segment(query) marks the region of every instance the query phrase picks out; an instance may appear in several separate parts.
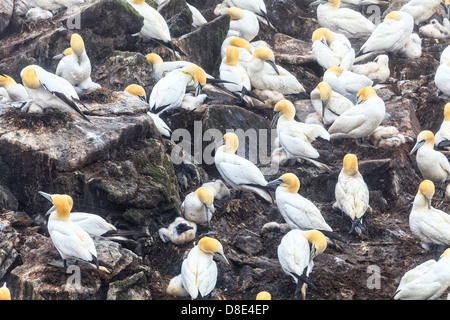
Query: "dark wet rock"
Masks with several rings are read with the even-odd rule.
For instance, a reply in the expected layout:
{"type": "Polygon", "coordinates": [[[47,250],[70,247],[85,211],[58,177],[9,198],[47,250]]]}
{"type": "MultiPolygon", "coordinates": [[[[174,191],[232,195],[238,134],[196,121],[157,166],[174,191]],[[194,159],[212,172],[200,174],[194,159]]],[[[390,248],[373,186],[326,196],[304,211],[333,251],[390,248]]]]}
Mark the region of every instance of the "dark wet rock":
{"type": "Polygon", "coordinates": [[[12,0],[5,0],[0,3],[0,34],[4,33],[3,32],[8,26],[13,13],[14,1],[12,0]]]}

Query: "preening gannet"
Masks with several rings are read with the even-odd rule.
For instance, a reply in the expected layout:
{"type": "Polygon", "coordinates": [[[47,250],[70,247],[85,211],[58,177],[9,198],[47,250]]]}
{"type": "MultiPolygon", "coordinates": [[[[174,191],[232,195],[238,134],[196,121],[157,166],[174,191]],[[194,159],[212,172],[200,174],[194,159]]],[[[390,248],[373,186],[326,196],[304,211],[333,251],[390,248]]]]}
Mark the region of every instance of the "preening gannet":
{"type": "Polygon", "coordinates": [[[362,219],[369,206],[369,191],[363,177],[358,169],[358,160],[355,154],[345,154],[343,161],[343,166],[338,177],[338,180],[335,187],[335,203],[333,204],[333,208],[337,208],[346,214],[351,219],[352,223],[349,233],[353,232],[354,229],[360,237],[366,230],[362,223],[362,219]]]}
{"type": "Polygon", "coordinates": [[[410,0],[409,2],[403,5],[400,9],[401,12],[405,12],[411,15],[413,19],[415,24],[419,24],[426,21],[432,17],[434,13],[438,10],[441,4],[442,0],[430,0],[426,1],[418,0],[410,0]]]}
{"type": "Polygon", "coordinates": [[[350,70],[355,59],[355,52],[346,36],[332,31],[326,28],[318,28],[313,32],[312,39],[312,51],[319,65],[321,65],[324,69],[328,69],[332,67],[341,67],[345,70],[350,70]]]}
{"type": "Polygon", "coordinates": [[[228,265],[230,265],[224,254],[223,247],[219,241],[213,238],[207,237],[203,237],[190,251],[185,260],[183,260],[181,271],[181,277],[183,286],[193,300],[199,296],[203,297],[207,296],[215,287],[217,280],[217,276],[218,272],[216,263],[213,258],[214,256],[218,257],[228,265]]]}
{"type": "Polygon", "coordinates": [[[446,103],[445,107],[444,108],[444,119],[438,131],[436,132],[435,137],[435,146],[439,149],[447,150],[450,145],[450,103],[446,103]]]}
{"type": "Polygon", "coordinates": [[[376,26],[376,28],[372,33],[368,39],[362,46],[358,54],[362,53],[363,54],[371,52],[395,52],[401,50],[409,40],[414,28],[414,22],[412,17],[408,12],[394,11],[384,17],[383,22],[376,26]]]}
{"type": "Polygon", "coordinates": [[[90,121],[83,113],[77,104],[82,104],[76,91],[72,85],[67,80],[47,71],[36,65],[29,65],[22,70],[21,73],[22,81],[32,101],[44,109],[51,108],[59,109],[64,112],[78,113],[85,120],[90,121]]]}
{"type": "Polygon", "coordinates": [[[177,245],[181,245],[191,241],[195,238],[196,233],[197,229],[197,225],[193,222],[187,220],[181,217],[177,217],[167,228],[161,228],[158,230],[158,234],[163,242],[166,243],[171,242],[177,245]]]}
{"type": "Polygon", "coordinates": [[[399,285],[392,299],[397,300],[436,300],[447,290],[450,285],[450,275],[448,271],[450,267],[450,249],[446,249],[437,261],[432,259],[420,264],[414,268],[405,273],[401,280],[399,285]]]}
{"type": "Polygon", "coordinates": [[[274,115],[272,121],[272,128],[276,124],[278,140],[280,144],[284,149],[290,158],[296,159],[303,159],[313,163],[317,166],[331,171],[327,166],[317,161],[313,160],[319,158],[320,154],[312,145],[311,142],[320,138],[324,140],[329,140],[330,137],[327,131],[323,126],[315,124],[308,124],[296,121],[295,118],[295,106],[288,100],[284,99],[277,103],[274,108],[274,115]]]}
{"type": "Polygon", "coordinates": [[[270,48],[264,47],[255,49],[251,61],[247,68],[247,71],[252,85],[255,89],[262,90],[270,90],[277,91],[283,94],[298,94],[305,93],[305,90],[302,84],[298,81],[296,77],[288,71],[275,63],[275,57],[273,52],[270,48]]]}
{"type": "Polygon", "coordinates": [[[374,60],[363,64],[354,64],[350,70],[355,73],[364,75],[373,81],[378,80],[383,83],[387,81],[390,76],[389,59],[388,55],[383,54],[377,56],[374,60]]]}
{"type": "Polygon", "coordinates": [[[197,95],[201,94],[203,86],[206,86],[206,75],[203,69],[194,64],[190,64],[180,69],[175,70],[169,73],[155,84],[150,95],[149,104],[152,111],[158,113],[158,115],[167,110],[180,107],[182,101],[186,92],[186,88],[191,81],[193,81],[197,95]]]}
{"type": "MultiPolygon", "coordinates": [[[[149,116],[153,121],[156,127],[163,137],[170,138],[171,134],[171,130],[165,122],[156,114],[149,111],[147,113],[149,116]]],[[[139,99],[145,102],[146,102],[146,93],[143,87],[139,85],[135,84],[130,84],[132,85],[127,86],[124,91],[129,93],[133,95],[139,99]]]]}
{"type": "Polygon", "coordinates": [[[328,83],[324,82],[320,82],[317,86],[311,93],[311,102],[313,106],[316,111],[321,117],[322,121],[325,126],[330,126],[336,119],[336,118],[349,109],[355,105],[349,99],[342,95],[337,92],[333,91],[328,83]]]}
{"type": "Polygon", "coordinates": [[[272,26],[272,25],[269,20],[266,7],[264,0],[226,0],[227,4],[231,7],[238,7],[242,9],[248,10],[252,12],[257,15],[258,19],[262,22],[270,26],[272,26]]]}
{"type": "Polygon", "coordinates": [[[226,37],[235,36],[251,41],[258,35],[259,31],[259,23],[257,17],[253,12],[236,7],[231,7],[226,11],[230,16],[230,24],[228,33],[226,37]]]}
{"type": "Polygon", "coordinates": [[[0,74],[0,87],[5,89],[11,101],[24,101],[29,99],[29,95],[27,91],[23,85],[22,84],[18,84],[13,78],[5,74],[0,74]]]}
{"type": "Polygon", "coordinates": [[[249,191],[255,193],[272,204],[272,198],[269,192],[265,190],[268,183],[262,173],[257,166],[250,161],[236,154],[239,143],[238,136],[232,132],[228,132],[223,136],[225,144],[219,147],[215,154],[214,161],[217,169],[225,182],[232,186],[233,189],[240,191],[249,191]]]}
{"type": "Polygon", "coordinates": [[[0,300],[11,300],[11,294],[9,289],[6,285],[6,281],[1,288],[0,286],[0,300]]]}
{"type": "Polygon", "coordinates": [[[193,192],[189,193],[185,198],[181,206],[181,210],[182,214],[186,220],[191,221],[197,224],[203,225],[207,224],[211,228],[210,222],[213,214],[215,210],[214,205],[214,195],[212,191],[208,188],[204,187],[200,187],[193,192]]]}
{"type": "Polygon", "coordinates": [[[441,63],[438,67],[435,74],[434,80],[435,84],[438,89],[438,96],[440,92],[441,93],[448,97],[450,97],[450,58],[446,61],[441,63]]]}
{"type": "Polygon", "coordinates": [[[435,138],[433,133],[429,130],[425,130],[420,132],[417,138],[417,141],[410,153],[411,154],[417,151],[416,158],[416,162],[423,179],[430,180],[436,183],[440,183],[442,184],[448,180],[450,173],[450,165],[448,160],[445,155],[438,151],[434,150],[435,138]]]}
{"type": "Polygon", "coordinates": [[[416,195],[413,204],[409,217],[409,226],[412,233],[420,242],[422,247],[428,250],[437,245],[450,246],[450,215],[436,208],[432,207],[431,203],[435,190],[434,183],[430,180],[423,180],[420,184],[416,195]]]}
{"type": "Polygon", "coordinates": [[[304,300],[306,297],[306,286],[315,287],[308,278],[314,265],[314,258],[323,253],[327,246],[327,240],[323,233],[317,230],[310,230],[304,231],[297,229],[295,229],[290,231],[283,237],[277,250],[278,259],[283,270],[286,274],[292,277],[297,286],[295,293],[296,296],[300,290],[304,300]]]}
{"type": "Polygon", "coordinates": [[[364,87],[368,86],[372,86],[374,82],[365,75],[358,74],[351,71],[345,70],[341,67],[333,67],[326,70],[323,77],[322,81],[327,83],[331,86],[332,90],[337,92],[353,101],[354,100],[354,96],[358,91],[364,87]]]}
{"type": "Polygon", "coordinates": [[[278,185],[275,193],[277,206],[282,216],[291,229],[309,230],[314,229],[322,231],[333,231],[323,217],[320,211],[315,204],[298,193],[300,186],[300,182],[297,176],[292,173],[285,173],[275,180],[269,182],[269,185],[278,185]]]}
{"type": "Polygon", "coordinates": [[[319,5],[317,8],[317,19],[320,26],[327,28],[334,32],[342,34],[349,38],[358,38],[370,35],[375,29],[375,25],[360,13],[349,8],[340,8],[341,0],[317,0],[309,5],[319,5]]]}
{"type": "Polygon", "coordinates": [[[382,122],[385,116],[385,103],[376,93],[372,86],[368,86],[361,89],[357,94],[358,104],[341,114],[328,129],[331,139],[348,138],[362,139],[365,138],[375,130],[382,122]]]}
{"type": "Polygon", "coordinates": [[[60,61],[57,66],[55,74],[65,79],[74,86],[78,94],[86,92],[94,91],[101,88],[100,85],[92,81],[91,76],[91,65],[90,60],[86,52],[83,38],[77,33],[73,33],[70,42],[71,54],[67,51],[64,52],[64,56],[60,61]]]}
{"type": "Polygon", "coordinates": [[[187,3],[186,3],[191,11],[193,20],[192,25],[195,28],[197,28],[207,23],[207,20],[205,18],[197,8],[187,3]]]}

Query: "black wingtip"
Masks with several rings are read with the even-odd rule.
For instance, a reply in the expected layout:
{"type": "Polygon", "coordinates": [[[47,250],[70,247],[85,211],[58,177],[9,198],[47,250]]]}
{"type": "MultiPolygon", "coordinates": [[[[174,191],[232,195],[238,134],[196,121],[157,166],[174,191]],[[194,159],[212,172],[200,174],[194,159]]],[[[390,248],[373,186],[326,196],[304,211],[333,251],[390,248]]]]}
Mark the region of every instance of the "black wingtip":
{"type": "Polygon", "coordinates": [[[185,223],[181,223],[176,226],[176,228],[177,234],[180,235],[189,230],[193,229],[193,227],[188,225],[185,223]]]}

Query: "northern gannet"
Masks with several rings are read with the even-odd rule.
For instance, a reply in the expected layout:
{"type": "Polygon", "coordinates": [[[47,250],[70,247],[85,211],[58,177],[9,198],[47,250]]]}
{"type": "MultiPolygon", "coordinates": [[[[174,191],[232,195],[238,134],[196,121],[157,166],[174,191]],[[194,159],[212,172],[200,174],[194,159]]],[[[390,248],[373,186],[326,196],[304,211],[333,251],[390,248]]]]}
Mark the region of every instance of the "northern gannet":
{"type": "Polygon", "coordinates": [[[335,91],[343,95],[353,101],[354,100],[354,96],[358,91],[364,87],[371,86],[375,83],[365,75],[358,74],[351,71],[345,70],[341,67],[333,67],[326,70],[322,80],[330,85],[333,91],[335,91]]]}
{"type": "Polygon", "coordinates": [[[199,294],[203,297],[207,296],[215,287],[217,280],[217,276],[218,272],[216,263],[213,258],[216,256],[229,265],[229,263],[224,254],[223,247],[219,241],[210,237],[203,237],[189,252],[185,260],[183,260],[181,270],[181,276],[182,284],[186,291],[188,292],[192,299],[196,299],[199,294]]]}
{"type": "Polygon", "coordinates": [[[326,28],[318,28],[313,32],[312,39],[312,51],[319,65],[321,65],[324,69],[328,69],[332,67],[341,67],[345,70],[350,70],[355,59],[355,52],[346,36],[332,31],[326,28]]]}
{"type": "Polygon", "coordinates": [[[411,15],[413,19],[415,24],[419,24],[426,21],[432,17],[434,13],[438,10],[441,4],[442,0],[430,0],[426,1],[418,0],[410,0],[409,2],[403,5],[400,9],[401,12],[405,12],[411,15]]]}
{"type": "Polygon", "coordinates": [[[226,38],[223,42],[221,46],[221,57],[223,60],[226,56],[227,47],[232,46],[239,48],[239,64],[243,66],[246,70],[251,61],[254,50],[253,46],[246,40],[239,37],[232,36],[226,38]]]}
{"type": "Polygon", "coordinates": [[[185,198],[181,206],[181,211],[183,216],[186,220],[191,221],[197,224],[203,225],[207,224],[209,228],[211,227],[210,223],[212,216],[215,212],[214,203],[214,195],[212,191],[208,188],[204,187],[199,187],[194,191],[188,194],[185,198]]]}
{"type": "Polygon", "coordinates": [[[310,230],[304,231],[297,229],[295,229],[290,231],[283,237],[277,250],[278,259],[283,270],[286,274],[292,277],[297,286],[295,293],[296,296],[300,290],[304,300],[306,297],[306,286],[315,287],[308,278],[314,265],[314,258],[323,253],[327,246],[327,240],[323,233],[317,230],[310,230]]]}
{"type": "Polygon", "coordinates": [[[450,147],[450,103],[446,103],[446,104],[444,108],[444,118],[438,131],[436,132],[435,137],[435,144],[436,148],[446,150],[450,147]]]}
{"type": "Polygon", "coordinates": [[[24,101],[29,100],[29,95],[27,91],[23,85],[22,84],[18,84],[13,78],[5,74],[0,74],[0,87],[5,89],[11,101],[24,101]]]}
{"type": "Polygon", "coordinates": [[[377,56],[374,60],[363,64],[354,64],[351,69],[352,72],[359,74],[364,75],[373,81],[378,80],[382,83],[386,82],[390,78],[389,58],[387,54],[383,54],[377,56]]]}
{"type": "Polygon", "coordinates": [[[192,14],[192,20],[193,18],[192,26],[195,28],[197,28],[207,23],[207,21],[205,18],[197,8],[187,3],[186,3],[188,6],[192,14]]]}
{"type": "Polygon", "coordinates": [[[435,74],[434,81],[436,86],[438,90],[438,95],[443,94],[448,97],[450,97],[450,58],[446,61],[441,63],[438,67],[435,74]]]}
{"type": "Polygon", "coordinates": [[[236,7],[231,7],[226,11],[230,16],[230,24],[228,33],[226,37],[235,36],[239,37],[249,41],[253,40],[258,34],[259,32],[259,22],[256,15],[253,12],[236,7]]]}
{"type": "Polygon", "coordinates": [[[333,208],[337,208],[346,214],[351,219],[352,223],[349,233],[353,232],[354,229],[360,237],[366,230],[362,223],[362,219],[369,206],[369,191],[363,177],[358,169],[358,160],[355,154],[345,154],[343,161],[343,166],[339,174],[335,189],[335,203],[333,204],[333,208]]]}
{"type": "Polygon", "coordinates": [[[58,63],[55,74],[67,80],[71,84],[72,84],[79,95],[86,92],[94,91],[101,88],[100,85],[92,81],[91,76],[91,65],[90,60],[86,52],[83,38],[77,33],[73,33],[70,42],[71,54],[66,55],[67,51],[64,52],[65,56],[58,63]]]}
{"type": "Polygon", "coordinates": [[[166,243],[171,242],[177,245],[181,245],[191,241],[195,238],[197,227],[196,223],[187,220],[181,217],[177,217],[167,228],[162,228],[158,229],[158,234],[163,242],[166,243]]]}
{"type": "Polygon", "coordinates": [[[423,248],[429,250],[434,246],[439,245],[450,246],[450,215],[436,208],[432,207],[431,203],[435,190],[434,183],[430,180],[423,180],[420,184],[416,195],[413,204],[409,217],[409,226],[412,233],[420,242],[423,248]]]}
{"type": "Polygon", "coordinates": [[[360,13],[349,8],[340,8],[341,0],[317,0],[309,5],[319,5],[317,8],[317,19],[320,26],[327,28],[333,31],[344,35],[349,38],[358,38],[370,35],[375,29],[375,25],[360,13]]]}
{"type": "Polygon", "coordinates": [[[223,136],[225,144],[219,147],[216,152],[214,159],[215,165],[221,176],[225,182],[232,186],[233,189],[240,191],[249,191],[255,193],[272,204],[272,198],[269,192],[265,190],[268,183],[259,168],[250,161],[236,154],[239,143],[238,136],[232,132],[228,132],[223,136]]]}
{"type": "Polygon", "coordinates": [[[360,90],[357,95],[357,105],[356,105],[343,113],[338,117],[328,129],[331,139],[350,138],[361,139],[365,138],[375,130],[382,122],[385,116],[385,103],[376,93],[372,86],[367,86],[360,90]]]}
{"type": "Polygon", "coordinates": [[[6,281],[1,288],[0,286],[0,300],[11,300],[11,294],[9,289],[6,285],[6,281]]]}
{"type": "Polygon", "coordinates": [[[394,11],[384,17],[383,22],[377,25],[375,29],[367,40],[362,46],[357,55],[372,52],[395,52],[401,50],[409,40],[414,28],[414,22],[412,17],[408,12],[394,11]]]}
{"type": "Polygon", "coordinates": [[[238,7],[242,9],[248,10],[252,12],[257,15],[258,19],[269,26],[273,26],[272,25],[269,20],[266,7],[264,0],[226,0],[227,4],[231,7],[238,7]]]}
{"type": "Polygon", "coordinates": [[[51,108],[55,108],[65,112],[75,112],[88,121],[91,122],[83,113],[79,107],[79,104],[83,105],[79,99],[79,97],[75,89],[67,80],[47,71],[36,65],[29,65],[22,70],[21,73],[22,81],[32,101],[43,109],[51,108]]]}

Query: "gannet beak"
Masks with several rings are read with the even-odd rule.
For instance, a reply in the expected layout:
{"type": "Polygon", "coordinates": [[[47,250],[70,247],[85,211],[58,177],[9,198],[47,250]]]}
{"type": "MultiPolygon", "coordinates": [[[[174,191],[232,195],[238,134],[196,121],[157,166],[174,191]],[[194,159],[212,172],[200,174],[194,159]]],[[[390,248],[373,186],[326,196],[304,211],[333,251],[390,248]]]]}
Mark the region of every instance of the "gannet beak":
{"type": "Polygon", "coordinates": [[[428,209],[431,209],[431,200],[433,199],[427,198],[426,198],[428,206],[428,209]]]}
{"type": "Polygon", "coordinates": [[[322,101],[322,116],[321,114],[323,120],[324,117],[325,109],[326,109],[325,105],[322,101]]]}
{"type": "Polygon", "coordinates": [[[47,193],[40,191],[37,192],[42,195],[44,197],[49,201],[53,203],[53,200],[51,195],[47,193]]]}
{"type": "Polygon", "coordinates": [[[267,184],[270,185],[279,185],[283,183],[283,180],[279,179],[277,179],[275,180],[271,181],[267,184]]]}
{"type": "Polygon", "coordinates": [[[198,84],[195,91],[195,95],[196,97],[202,93],[202,88],[204,87],[200,84],[198,84]]]}
{"type": "Polygon", "coordinates": [[[421,142],[417,142],[411,151],[410,154],[412,154],[417,150],[427,141],[424,140],[419,141],[421,142]]]}
{"type": "Polygon", "coordinates": [[[278,75],[280,74],[280,73],[274,61],[270,60],[266,60],[267,63],[271,65],[274,70],[275,70],[278,75]]]}
{"type": "Polygon", "coordinates": [[[273,116],[271,124],[271,128],[275,128],[277,123],[277,121],[280,116],[280,111],[274,111],[273,114],[273,116]]]}
{"type": "Polygon", "coordinates": [[[56,210],[54,206],[53,206],[45,213],[45,217],[46,216],[50,214],[56,210]]]}
{"type": "Polygon", "coordinates": [[[310,260],[311,262],[314,258],[316,254],[317,249],[316,248],[314,243],[312,243],[310,253],[310,260]]]}
{"type": "Polygon", "coordinates": [[[230,265],[229,261],[227,259],[223,254],[217,252],[215,253],[214,253],[219,259],[225,263],[225,264],[230,265]]]}
{"type": "Polygon", "coordinates": [[[60,60],[65,57],[65,54],[63,53],[56,55],[51,59],[56,60],[60,60]]]}

